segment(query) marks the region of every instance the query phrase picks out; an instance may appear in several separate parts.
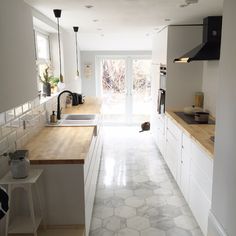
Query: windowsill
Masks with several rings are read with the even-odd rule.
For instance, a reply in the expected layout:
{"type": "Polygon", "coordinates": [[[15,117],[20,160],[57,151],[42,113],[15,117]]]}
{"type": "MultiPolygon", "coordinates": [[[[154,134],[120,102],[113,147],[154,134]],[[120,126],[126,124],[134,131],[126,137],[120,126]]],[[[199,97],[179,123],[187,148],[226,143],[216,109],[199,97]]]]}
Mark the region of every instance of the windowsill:
{"type": "Polygon", "coordinates": [[[51,96],[43,97],[40,98],[40,105],[52,99],[53,98],[58,96],[59,92],[52,94],[51,96]]]}

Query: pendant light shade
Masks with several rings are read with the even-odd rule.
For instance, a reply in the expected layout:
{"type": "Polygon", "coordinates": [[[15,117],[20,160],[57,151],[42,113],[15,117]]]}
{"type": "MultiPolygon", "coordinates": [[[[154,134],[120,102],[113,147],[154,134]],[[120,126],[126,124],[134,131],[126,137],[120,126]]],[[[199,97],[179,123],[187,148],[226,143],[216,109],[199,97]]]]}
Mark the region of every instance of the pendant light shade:
{"type": "Polygon", "coordinates": [[[57,21],[58,41],[59,57],[59,69],[60,77],[60,81],[62,84],[64,80],[63,78],[61,66],[61,49],[60,36],[60,32],[59,19],[61,16],[61,10],[59,9],[54,9],[53,11],[54,13],[55,18],[56,16],[57,21]]]}
{"type": "Polygon", "coordinates": [[[78,55],[78,44],[77,33],[79,29],[79,27],[78,26],[74,26],[73,29],[75,33],[75,37],[76,51],[76,68],[77,68],[75,80],[76,79],[80,78],[79,77],[79,70],[78,66],[79,68],[78,55]]]}

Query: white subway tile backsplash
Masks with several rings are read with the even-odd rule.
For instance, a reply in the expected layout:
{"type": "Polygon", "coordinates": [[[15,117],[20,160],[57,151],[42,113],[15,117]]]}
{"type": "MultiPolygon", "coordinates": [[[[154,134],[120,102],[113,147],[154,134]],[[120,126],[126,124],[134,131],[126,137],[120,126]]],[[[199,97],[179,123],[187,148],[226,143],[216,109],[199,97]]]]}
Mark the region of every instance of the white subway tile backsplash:
{"type": "Polygon", "coordinates": [[[29,110],[29,106],[28,102],[24,104],[23,103],[22,109],[23,107],[23,113],[29,110]]]}
{"type": "Polygon", "coordinates": [[[5,124],[6,120],[5,122],[5,113],[0,113],[0,125],[1,125],[5,124]]]}
{"type": "Polygon", "coordinates": [[[8,146],[8,142],[7,138],[5,138],[1,140],[0,143],[0,154],[2,154],[7,151],[8,146]]]}
{"type": "Polygon", "coordinates": [[[15,118],[15,116],[14,109],[12,109],[7,111],[6,112],[6,122],[10,121],[15,118]]]}
{"type": "Polygon", "coordinates": [[[6,124],[1,127],[1,132],[3,137],[6,136],[11,133],[12,129],[10,123],[6,124]]]}
{"type": "Polygon", "coordinates": [[[15,115],[16,117],[21,115],[23,113],[23,109],[22,106],[18,106],[20,107],[15,108],[15,115]]]}

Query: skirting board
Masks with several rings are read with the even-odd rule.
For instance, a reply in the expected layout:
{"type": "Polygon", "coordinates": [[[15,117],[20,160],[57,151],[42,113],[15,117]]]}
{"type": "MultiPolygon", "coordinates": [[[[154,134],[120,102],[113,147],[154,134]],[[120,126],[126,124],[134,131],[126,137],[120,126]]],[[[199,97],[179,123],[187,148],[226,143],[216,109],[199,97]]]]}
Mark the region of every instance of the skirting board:
{"type": "Polygon", "coordinates": [[[227,235],[221,224],[220,224],[212,212],[210,211],[209,215],[208,224],[208,232],[207,236],[227,236],[227,235]]]}

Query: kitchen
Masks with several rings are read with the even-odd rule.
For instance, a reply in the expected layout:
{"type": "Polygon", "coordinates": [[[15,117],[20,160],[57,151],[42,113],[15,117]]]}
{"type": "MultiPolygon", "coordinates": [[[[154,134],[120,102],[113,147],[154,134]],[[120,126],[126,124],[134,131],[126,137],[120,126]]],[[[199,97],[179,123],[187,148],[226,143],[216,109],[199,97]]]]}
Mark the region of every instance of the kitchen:
{"type": "MultiPolygon", "coordinates": [[[[212,178],[212,195],[207,190],[201,195],[209,197],[211,202],[208,224],[208,235],[235,235],[236,230],[234,222],[235,216],[235,191],[233,187],[235,182],[235,163],[234,159],[235,147],[234,143],[235,137],[234,119],[235,115],[235,109],[232,102],[235,100],[234,83],[235,62],[234,57],[235,53],[234,38],[236,31],[231,27],[235,19],[234,13],[235,3],[231,0],[224,0],[224,6],[221,10],[223,17],[221,49],[220,61],[193,62],[186,64],[174,64],[173,59],[183,55],[201,42],[202,30],[193,32],[186,30],[188,22],[181,22],[182,28],[179,32],[174,24],[154,34],[154,42],[159,36],[165,39],[153,44],[152,52],[154,72],[158,74],[160,62],[167,64],[167,85],[166,109],[182,109],[187,106],[194,104],[194,92],[204,91],[204,100],[205,109],[209,110],[212,116],[216,118],[216,125],[214,151],[213,165],[210,170],[214,169],[212,178]],[[158,61],[161,55],[163,61],[158,61]]],[[[30,131],[25,135],[21,135],[18,141],[23,147],[41,130],[45,123],[46,111],[51,113],[57,102],[55,98],[50,101],[46,107],[37,100],[33,100],[37,94],[37,83],[30,78],[35,78],[34,41],[30,29],[33,23],[28,10],[24,8],[23,4],[17,9],[14,1],[10,1],[8,11],[1,11],[1,26],[4,33],[1,37],[1,50],[4,56],[1,67],[1,109],[1,125],[3,120],[12,121],[12,116],[17,117],[23,115],[27,125],[27,121],[31,116],[26,112],[36,109],[35,124],[33,128],[34,136],[30,131]],[[21,48],[17,47],[17,36],[21,43],[21,48]],[[25,27],[18,25],[23,21],[25,27]],[[19,15],[19,9],[25,13],[19,15]],[[29,55],[23,60],[22,55],[29,55]],[[15,78],[22,77],[20,81],[15,78]],[[9,50],[6,45],[11,45],[9,50]],[[9,96],[13,92],[15,96],[9,96]],[[14,114],[11,112],[14,107],[14,114]]],[[[76,64],[71,62],[70,57],[75,58],[69,45],[74,45],[74,37],[65,37],[63,43],[65,70],[65,78],[74,78],[76,64]]],[[[12,134],[15,123],[10,128],[3,124],[1,128],[1,146],[4,150],[10,139],[14,142],[16,138],[12,134]],[[6,141],[6,135],[11,135],[6,141]]],[[[69,90],[75,90],[79,93],[83,92],[83,82],[92,87],[96,81],[87,80],[83,81],[71,79],[67,81],[69,90]]],[[[179,128],[168,116],[167,127],[171,126],[179,134],[179,128]]],[[[7,164],[5,160],[1,165],[1,176],[8,169],[7,164]]],[[[203,18],[212,14],[204,14],[196,23],[201,24],[203,18]]],[[[34,14],[39,18],[43,18],[39,11],[34,10],[34,14]]],[[[195,3],[186,5],[187,10],[194,7],[195,3]]],[[[24,129],[20,125],[19,129],[24,133],[24,129]]],[[[53,49],[57,56],[57,47],[53,49]]],[[[48,9],[50,13],[55,6],[48,9]]],[[[46,18],[50,25],[54,24],[46,18]]],[[[196,219],[196,211],[192,210],[196,219]]],[[[181,130],[183,136],[186,130],[181,130]]],[[[55,27],[55,20],[51,14],[55,27]]],[[[3,1],[3,5],[9,1],[3,1]]],[[[1,231],[3,225],[1,219],[1,231]]],[[[206,170],[207,174],[212,174],[206,170]]],[[[85,62],[91,64],[94,62],[85,62]]],[[[154,103],[155,113],[156,108],[154,103]]]]}

